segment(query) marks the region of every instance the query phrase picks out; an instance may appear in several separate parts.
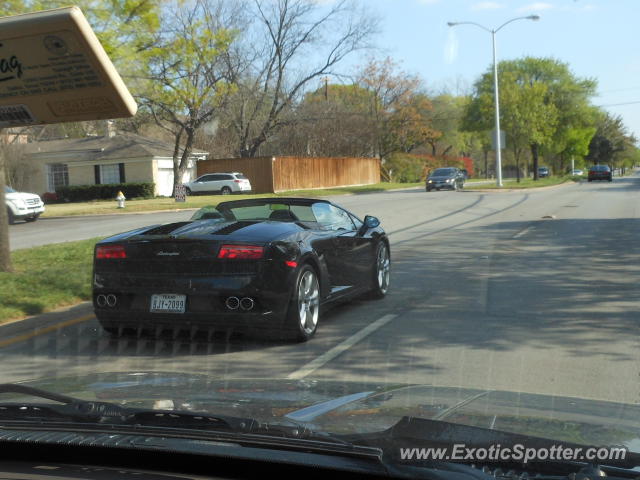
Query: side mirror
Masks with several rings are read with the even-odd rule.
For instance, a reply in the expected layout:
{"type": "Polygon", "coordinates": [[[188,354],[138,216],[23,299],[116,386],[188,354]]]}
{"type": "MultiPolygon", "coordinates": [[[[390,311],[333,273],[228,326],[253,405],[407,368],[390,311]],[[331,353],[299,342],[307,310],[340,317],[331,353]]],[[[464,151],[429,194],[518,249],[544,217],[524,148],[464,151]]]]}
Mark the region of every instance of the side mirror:
{"type": "Polygon", "coordinates": [[[366,215],[364,219],[364,226],[368,229],[372,229],[377,227],[381,224],[378,218],[373,216],[367,215],[366,215]]]}

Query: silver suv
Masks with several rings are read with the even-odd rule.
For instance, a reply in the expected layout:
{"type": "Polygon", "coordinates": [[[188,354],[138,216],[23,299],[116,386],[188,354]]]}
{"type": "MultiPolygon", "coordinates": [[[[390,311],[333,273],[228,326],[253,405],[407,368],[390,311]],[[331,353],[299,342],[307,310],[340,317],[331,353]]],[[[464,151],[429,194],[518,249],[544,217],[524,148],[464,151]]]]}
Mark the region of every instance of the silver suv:
{"type": "Polygon", "coordinates": [[[250,182],[244,174],[237,172],[230,173],[210,173],[203,175],[192,181],[184,184],[187,194],[200,193],[220,193],[224,195],[235,193],[250,193],[252,188],[250,182]]]}
{"type": "Polygon", "coordinates": [[[5,185],[5,200],[9,223],[12,224],[17,220],[35,221],[45,210],[44,204],[38,195],[30,193],[19,192],[5,185]]]}

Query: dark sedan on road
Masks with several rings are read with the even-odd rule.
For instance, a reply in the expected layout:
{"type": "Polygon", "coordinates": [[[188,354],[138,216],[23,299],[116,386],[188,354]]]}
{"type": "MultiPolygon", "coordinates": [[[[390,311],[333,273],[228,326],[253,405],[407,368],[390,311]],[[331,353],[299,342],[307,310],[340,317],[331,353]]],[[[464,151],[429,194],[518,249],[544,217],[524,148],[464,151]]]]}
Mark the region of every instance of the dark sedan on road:
{"type": "Polygon", "coordinates": [[[588,181],[590,182],[594,180],[606,180],[610,182],[612,181],[612,172],[609,166],[605,165],[595,165],[590,168],[588,174],[588,181]]]}
{"type": "Polygon", "coordinates": [[[273,198],[232,201],[201,209],[188,221],[146,227],[108,238],[95,245],[93,299],[95,314],[104,329],[113,334],[121,333],[123,329],[190,330],[203,328],[247,329],[296,341],[307,341],[316,331],[321,309],[329,303],[363,294],[376,298],[384,297],[389,286],[390,268],[390,252],[388,239],[377,218],[368,215],[363,220],[329,201],[297,198],[273,198]]]}
{"type": "Polygon", "coordinates": [[[428,177],[426,181],[426,191],[429,192],[433,190],[439,190],[443,189],[458,190],[463,188],[465,179],[465,175],[464,172],[457,168],[453,167],[447,167],[445,168],[439,168],[433,171],[428,177]]]}

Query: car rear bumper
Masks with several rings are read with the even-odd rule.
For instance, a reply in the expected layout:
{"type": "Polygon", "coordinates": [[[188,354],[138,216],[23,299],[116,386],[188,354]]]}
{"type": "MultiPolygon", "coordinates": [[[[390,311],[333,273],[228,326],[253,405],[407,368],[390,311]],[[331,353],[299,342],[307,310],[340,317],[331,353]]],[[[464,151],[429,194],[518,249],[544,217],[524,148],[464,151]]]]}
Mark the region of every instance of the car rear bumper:
{"type": "Polygon", "coordinates": [[[193,326],[210,327],[227,327],[250,326],[273,323],[275,319],[282,319],[286,313],[291,296],[290,278],[284,278],[276,282],[261,281],[258,277],[250,275],[235,275],[229,276],[178,278],[157,276],[153,277],[145,276],[129,277],[125,283],[120,275],[106,274],[95,274],[94,278],[93,299],[94,312],[103,325],[130,327],[155,327],[188,328],[193,326]],[[185,313],[151,313],[151,297],[158,294],[174,294],[186,296],[185,313]],[[230,308],[226,302],[231,296],[240,299],[251,299],[253,303],[252,308],[230,308]],[[99,298],[100,295],[113,295],[116,299],[115,306],[104,305],[104,298],[99,298]]]}

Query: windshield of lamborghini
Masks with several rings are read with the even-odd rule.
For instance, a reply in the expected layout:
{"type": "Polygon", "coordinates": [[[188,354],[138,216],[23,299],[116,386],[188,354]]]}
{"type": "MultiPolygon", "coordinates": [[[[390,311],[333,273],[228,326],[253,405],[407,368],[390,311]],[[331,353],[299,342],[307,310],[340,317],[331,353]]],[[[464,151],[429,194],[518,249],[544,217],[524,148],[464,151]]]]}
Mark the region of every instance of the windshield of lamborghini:
{"type": "MultiPolygon", "coordinates": [[[[225,415],[340,434],[383,431],[406,417],[446,423],[545,438],[589,447],[618,445],[640,453],[640,97],[637,0],[458,1],[430,0],[81,0],[77,3],[139,108],[133,117],[103,119],[108,100],[79,94],[63,102],[55,90],[73,75],[81,86],[91,81],[90,67],[77,67],[76,44],[58,37],[36,40],[39,57],[0,60],[0,195],[0,383],[20,383],[86,400],[225,415]],[[25,85],[48,95],[42,109],[95,116],[79,122],[44,124],[37,108],[30,108],[25,85]],[[44,79],[33,75],[43,67],[57,69],[44,79]]],[[[8,16],[65,6],[65,2],[28,0],[0,3],[0,14],[8,16]]],[[[451,442],[472,441],[468,429],[451,429],[451,442]]],[[[16,396],[0,393],[0,405],[16,396]]]]}

